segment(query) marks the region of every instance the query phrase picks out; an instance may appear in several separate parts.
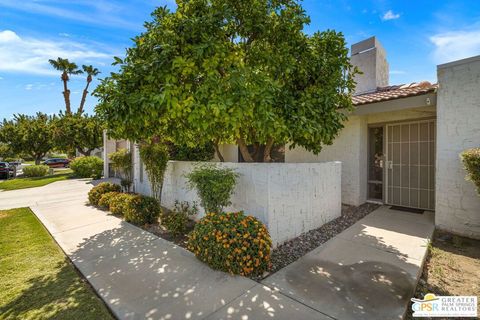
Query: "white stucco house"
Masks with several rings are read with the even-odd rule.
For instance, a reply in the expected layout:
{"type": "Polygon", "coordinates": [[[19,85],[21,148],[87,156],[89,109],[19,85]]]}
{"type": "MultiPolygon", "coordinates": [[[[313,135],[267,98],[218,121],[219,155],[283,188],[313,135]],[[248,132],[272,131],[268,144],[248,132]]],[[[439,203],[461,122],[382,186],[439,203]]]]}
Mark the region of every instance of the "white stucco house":
{"type": "MultiPolygon", "coordinates": [[[[341,203],[358,206],[368,201],[414,209],[435,211],[436,227],[459,234],[480,239],[480,199],[473,184],[465,179],[466,174],[458,155],[466,149],[480,146],[480,56],[474,57],[437,66],[437,83],[422,82],[400,85],[389,85],[389,67],[385,50],[376,38],[372,37],[353,45],[351,49],[351,60],[364,74],[356,76],[357,90],[353,98],[355,108],[344,128],[331,146],[325,146],[319,155],[315,155],[301,148],[291,149],[285,147],[284,162],[298,165],[308,163],[341,162],[341,203]]],[[[234,145],[222,145],[221,150],[226,162],[239,162],[238,148],[234,145]]],[[[105,158],[114,143],[105,138],[105,158]]],[[[142,174],[141,161],[137,160],[135,166],[142,174]]]]}

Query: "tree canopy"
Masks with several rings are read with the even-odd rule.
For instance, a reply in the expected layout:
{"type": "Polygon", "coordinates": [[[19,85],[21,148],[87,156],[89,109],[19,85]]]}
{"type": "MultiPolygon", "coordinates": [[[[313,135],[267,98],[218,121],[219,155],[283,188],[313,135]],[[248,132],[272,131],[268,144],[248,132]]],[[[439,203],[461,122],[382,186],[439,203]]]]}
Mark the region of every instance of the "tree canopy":
{"type": "Polygon", "coordinates": [[[193,145],[200,143],[237,143],[245,161],[253,161],[246,145],[264,145],[264,161],[269,161],[272,145],[289,143],[291,147],[301,146],[315,153],[320,152],[322,145],[330,144],[341,129],[346,118],[345,110],[352,109],[351,95],[355,86],[353,76],[357,71],[350,63],[343,34],[330,30],[307,35],[303,30],[309,19],[299,2],[294,0],[178,0],[175,13],[162,6],[153,12],[153,21],[145,24],[146,31],[134,39],[134,47],[127,49],[125,60],[115,58],[115,64],[120,65],[120,71],[104,79],[94,94],[100,99],[96,111],[106,122],[112,136],[140,141],[159,134],[175,142],[193,145]]]}
{"type": "Polygon", "coordinates": [[[52,121],[52,134],[53,142],[56,148],[71,154],[73,154],[77,151],[85,156],[89,156],[93,150],[102,146],[103,142],[102,132],[104,127],[102,122],[98,117],[94,116],[75,114],[66,114],[60,113],[59,115],[54,117],[52,121]]]}
{"type": "Polygon", "coordinates": [[[36,164],[39,164],[42,158],[54,147],[53,143],[51,127],[51,117],[45,114],[39,112],[35,116],[19,115],[14,115],[14,119],[10,120],[4,120],[0,127],[0,142],[6,143],[11,151],[17,154],[25,154],[34,158],[36,164]]]}

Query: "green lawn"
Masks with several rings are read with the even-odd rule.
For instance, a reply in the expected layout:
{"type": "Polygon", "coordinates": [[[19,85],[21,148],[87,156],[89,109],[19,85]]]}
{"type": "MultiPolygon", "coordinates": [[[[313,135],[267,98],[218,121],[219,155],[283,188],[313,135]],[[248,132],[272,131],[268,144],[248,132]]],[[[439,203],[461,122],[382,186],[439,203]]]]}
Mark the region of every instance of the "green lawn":
{"type": "Polygon", "coordinates": [[[0,295],[0,319],[113,319],[106,307],[79,275],[42,225],[28,208],[17,209],[0,211],[0,282],[1,286],[0,295]]]}
{"type": "Polygon", "coordinates": [[[19,177],[14,179],[6,180],[0,183],[0,190],[13,190],[44,186],[53,182],[65,180],[71,177],[72,170],[68,169],[66,170],[56,170],[53,175],[49,175],[42,177],[27,178],[19,177]]]}

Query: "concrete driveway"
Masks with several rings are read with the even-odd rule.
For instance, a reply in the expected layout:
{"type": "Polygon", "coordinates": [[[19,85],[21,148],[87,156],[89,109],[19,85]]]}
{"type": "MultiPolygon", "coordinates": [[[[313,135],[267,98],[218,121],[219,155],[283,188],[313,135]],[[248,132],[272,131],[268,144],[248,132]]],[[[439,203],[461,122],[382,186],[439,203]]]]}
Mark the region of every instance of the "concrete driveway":
{"type": "Polygon", "coordinates": [[[86,205],[88,191],[93,185],[87,180],[67,180],[37,188],[0,192],[0,209],[30,206],[57,242],[113,312],[120,319],[368,319],[401,319],[413,294],[434,228],[432,212],[420,215],[391,210],[386,207],[381,207],[320,247],[259,283],[246,278],[233,276],[212,270],[184,249],[95,208],[86,205]]]}

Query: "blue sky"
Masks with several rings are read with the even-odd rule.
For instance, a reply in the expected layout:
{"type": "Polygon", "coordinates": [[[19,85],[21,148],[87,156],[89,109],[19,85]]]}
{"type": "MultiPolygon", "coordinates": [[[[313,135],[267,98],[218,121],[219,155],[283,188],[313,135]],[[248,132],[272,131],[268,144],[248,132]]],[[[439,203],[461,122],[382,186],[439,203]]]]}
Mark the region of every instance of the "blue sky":
{"type": "MultiPolygon", "coordinates": [[[[68,0],[0,0],[0,119],[11,118],[14,113],[33,114],[37,111],[55,113],[64,108],[62,94],[62,84],[57,73],[48,66],[48,59],[60,56],[74,61],[78,64],[92,64],[102,71],[101,78],[113,70],[110,65],[114,55],[122,56],[126,47],[131,45],[131,38],[143,31],[143,21],[150,19],[150,14],[156,6],[166,5],[174,9],[174,0],[68,0]]],[[[318,30],[333,29],[344,32],[349,45],[373,35],[377,36],[386,49],[391,72],[390,83],[397,84],[425,80],[436,82],[436,65],[442,63],[480,54],[480,1],[394,1],[376,0],[352,1],[304,0],[303,5],[312,20],[305,32],[312,33],[318,30]]],[[[72,106],[76,107],[79,103],[85,79],[80,76],[71,79],[72,106]]],[[[96,100],[92,97],[88,97],[86,111],[92,113],[96,100]]]]}

